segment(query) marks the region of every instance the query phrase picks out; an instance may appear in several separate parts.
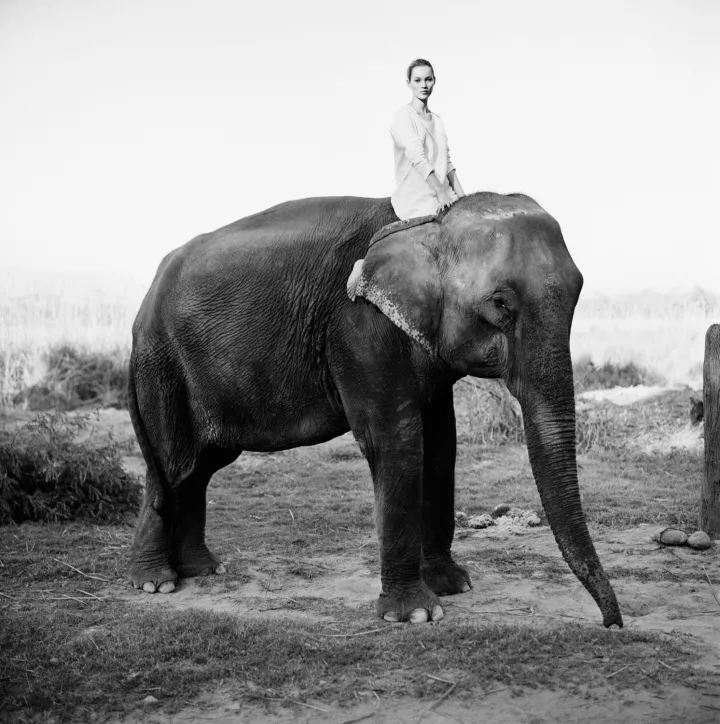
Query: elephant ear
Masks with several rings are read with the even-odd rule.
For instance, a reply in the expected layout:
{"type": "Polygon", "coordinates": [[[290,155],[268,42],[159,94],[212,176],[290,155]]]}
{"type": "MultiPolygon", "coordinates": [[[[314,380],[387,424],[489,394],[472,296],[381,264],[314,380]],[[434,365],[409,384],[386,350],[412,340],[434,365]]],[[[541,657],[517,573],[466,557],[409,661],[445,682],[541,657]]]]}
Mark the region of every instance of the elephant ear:
{"type": "Polygon", "coordinates": [[[441,315],[441,296],[440,274],[436,257],[431,250],[440,228],[434,217],[423,217],[385,226],[372,239],[365,259],[356,262],[347,284],[348,294],[353,301],[360,296],[374,305],[398,327],[419,343],[432,355],[436,354],[438,329],[441,315]]]}

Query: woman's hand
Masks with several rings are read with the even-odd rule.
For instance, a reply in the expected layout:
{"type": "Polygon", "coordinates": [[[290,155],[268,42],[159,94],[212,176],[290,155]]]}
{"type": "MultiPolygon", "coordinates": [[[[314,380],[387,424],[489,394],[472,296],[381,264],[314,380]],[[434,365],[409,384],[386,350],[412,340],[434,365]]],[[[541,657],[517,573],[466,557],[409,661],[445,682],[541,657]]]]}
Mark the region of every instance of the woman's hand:
{"type": "Polygon", "coordinates": [[[457,199],[457,197],[450,187],[446,184],[441,184],[437,178],[434,172],[431,172],[427,178],[427,182],[437,198],[440,206],[439,210],[442,210],[451,206],[457,199]]]}
{"type": "Polygon", "coordinates": [[[450,207],[458,198],[447,189],[443,187],[436,192],[437,199],[440,205],[440,210],[450,207]]]}

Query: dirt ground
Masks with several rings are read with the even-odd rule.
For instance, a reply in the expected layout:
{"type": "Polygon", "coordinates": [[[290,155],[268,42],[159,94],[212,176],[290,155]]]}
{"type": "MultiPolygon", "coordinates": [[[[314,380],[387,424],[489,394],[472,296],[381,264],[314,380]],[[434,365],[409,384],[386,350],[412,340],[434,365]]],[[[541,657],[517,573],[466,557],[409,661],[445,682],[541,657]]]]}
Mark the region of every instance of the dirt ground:
{"type": "MultiPolygon", "coordinates": [[[[555,691],[530,691],[518,694],[507,689],[488,693],[479,691],[467,700],[458,702],[449,697],[438,706],[414,700],[359,704],[355,707],[304,709],[298,706],[290,708],[280,707],[272,711],[255,706],[228,701],[220,691],[206,696],[197,705],[172,716],[146,713],[140,721],[162,724],[191,724],[197,722],[228,722],[232,724],[289,724],[293,722],[345,724],[366,721],[370,724],[446,724],[450,722],[465,724],[575,724],[582,722],[648,724],[668,724],[679,721],[695,724],[716,724],[718,720],[717,697],[707,696],[699,700],[695,691],[678,688],[658,695],[628,690],[621,694],[592,690],[576,695],[555,691]]],[[[141,719],[130,718],[117,721],[134,722],[141,719]]]]}
{"type": "MultiPolygon", "coordinates": [[[[342,709],[319,705],[317,710],[295,705],[269,711],[258,706],[235,703],[223,696],[222,688],[207,695],[197,705],[172,716],[147,714],[146,721],[169,722],[213,721],[240,722],[351,722],[365,720],[375,722],[485,722],[489,724],[556,724],[581,721],[608,722],[720,722],[720,687],[700,697],[694,689],[675,688],[660,695],[629,689],[620,697],[614,692],[600,690],[568,691],[478,691],[455,702],[450,695],[438,705],[416,701],[371,701],[342,709]]],[[[716,671],[720,682],[720,546],[703,553],[686,547],[664,548],[651,541],[659,526],[645,524],[626,530],[593,529],[592,534],[604,568],[633,571],[636,575],[613,580],[627,628],[689,636],[697,643],[697,666],[716,671]]],[[[544,625],[557,619],[597,620],[599,615],[595,602],[571,574],[551,581],[539,570],[526,579],[486,570],[481,562],[500,553],[521,555],[525,551],[546,556],[565,566],[549,527],[457,531],[454,554],[474,575],[474,589],[464,595],[442,599],[448,621],[497,621],[521,619],[526,625],[544,625]]],[[[330,555],[311,556],[305,561],[323,574],[308,580],[291,575],[265,574],[272,562],[244,569],[242,582],[234,583],[231,566],[222,590],[207,590],[198,579],[185,581],[173,596],[143,595],[143,605],[204,608],[240,616],[298,620],[298,616],[322,620],[322,616],[286,607],[288,599],[317,595],[340,605],[372,604],[379,593],[378,574],[366,564],[366,556],[330,555]]],[[[671,439],[700,449],[699,434],[684,428],[671,439]]],[[[245,453],[235,465],[246,470],[264,464],[267,457],[245,453]]],[[[330,451],[354,444],[348,435],[320,446],[330,451]]],[[[615,404],[630,404],[640,397],[616,394],[615,404]]],[[[141,460],[129,457],[125,462],[135,473],[143,468],[141,460]]],[[[378,550],[374,538],[368,537],[365,552],[378,550]]],[[[128,430],[121,413],[113,412],[122,430],[128,430]]],[[[647,435],[640,439],[641,444],[654,448],[647,435]]],[[[138,596],[127,589],[128,601],[138,596]]]]}
{"type": "MultiPolygon", "coordinates": [[[[592,689],[570,693],[566,691],[476,691],[455,702],[451,696],[431,710],[433,702],[403,701],[372,701],[340,709],[318,704],[320,711],[296,705],[269,712],[258,706],[239,704],[224,697],[222,687],[204,697],[196,705],[172,716],[146,714],[145,722],[221,721],[226,722],[354,722],[365,716],[371,722],[485,722],[489,724],[556,724],[582,721],[613,722],[720,722],[720,686],[700,696],[696,690],[677,687],[660,695],[629,689],[620,696],[610,690],[592,689]]],[[[490,554],[505,551],[537,553],[562,560],[550,531],[546,526],[511,532],[477,531],[462,537],[455,545],[456,557],[474,573],[475,587],[468,593],[443,600],[448,622],[522,620],[525,625],[545,625],[557,619],[598,620],[597,606],[574,576],[551,582],[540,572],[525,580],[496,573],[480,572],[480,561],[490,554]]],[[[245,583],[226,582],[223,591],[206,591],[197,578],[185,581],[174,595],[164,597],[142,594],[142,605],[165,607],[199,607],[240,616],[295,620],[299,617],[323,618],[287,606],[288,599],[313,595],[341,605],[372,604],[379,591],[378,577],[361,559],[327,555],[311,558],[308,562],[328,572],[310,582],[291,576],[269,579],[257,570],[244,570],[251,579],[245,583]]],[[[625,578],[613,581],[627,628],[692,636],[698,648],[697,666],[716,671],[720,684],[720,601],[720,587],[691,581],[645,581],[625,578]]],[[[597,550],[606,568],[620,567],[642,571],[647,576],[668,571],[686,576],[695,571],[699,580],[705,571],[713,582],[720,582],[720,558],[715,551],[700,553],[687,548],[660,548],[649,539],[656,528],[646,524],[633,529],[594,535],[597,550]]],[[[137,593],[126,591],[127,600],[137,600],[137,593]]],[[[647,660],[648,670],[657,663],[647,660]]]]}
{"type": "MultiPolygon", "coordinates": [[[[647,523],[628,528],[592,527],[591,532],[600,557],[613,582],[627,628],[682,637],[698,652],[694,665],[708,672],[715,684],[701,691],[680,685],[654,694],[646,689],[607,687],[566,690],[521,690],[509,687],[456,691],[449,680],[447,696],[433,700],[393,700],[368,692],[356,692],[357,704],[339,707],[318,702],[261,704],[235,701],[222,681],[182,711],[170,715],[147,705],[143,711],[116,721],[185,722],[313,722],[343,724],[360,721],[409,723],[462,722],[556,724],[584,721],[604,722],[680,722],[703,724],[720,723],[720,541],[707,551],[661,547],[651,539],[660,526],[647,523]]],[[[304,597],[320,597],[342,608],[364,605],[369,613],[379,592],[376,540],[368,530],[353,553],[303,550],[303,565],[314,571],[312,576],[293,575],[270,553],[254,559],[246,550],[242,556],[222,555],[228,572],[220,578],[184,580],[172,595],[150,595],[115,585],[108,591],[112,596],[139,606],[172,609],[196,608],[228,613],[243,618],[296,621],[302,619],[333,624],[333,614],[291,605],[304,597]]],[[[443,599],[446,617],[440,627],[456,622],[519,623],[531,627],[566,620],[600,624],[600,614],[594,601],[567,569],[548,526],[529,528],[458,529],[454,546],[456,559],[470,570],[475,587],[466,594],[443,599]],[[507,566],[487,567],[486,560],[508,560],[507,566]],[[518,576],[510,568],[527,557],[518,576]],[[551,563],[532,568],[539,555],[551,563]]],[[[126,411],[104,410],[96,423],[96,432],[112,430],[117,440],[133,436],[126,411]]],[[[273,464],[271,456],[246,453],[229,470],[232,477],[250,476],[273,464]]],[[[348,435],[312,449],[320,458],[342,460],[355,444],[348,435]]],[[[514,469],[519,447],[501,448],[488,464],[514,469]]],[[[702,450],[698,432],[683,429],[672,434],[679,445],[702,450]]],[[[129,470],[142,476],[145,467],[138,455],[128,455],[123,462],[129,470]]],[[[649,675],[660,665],[672,668],[672,663],[650,660],[634,664],[649,675]]],[[[651,451],[661,438],[644,435],[639,443],[651,451]]],[[[368,614],[367,630],[384,625],[368,614]]],[[[211,499],[222,505],[222,489],[213,494],[211,485],[211,499]]],[[[624,678],[622,669],[612,674],[615,686],[624,678]]]]}

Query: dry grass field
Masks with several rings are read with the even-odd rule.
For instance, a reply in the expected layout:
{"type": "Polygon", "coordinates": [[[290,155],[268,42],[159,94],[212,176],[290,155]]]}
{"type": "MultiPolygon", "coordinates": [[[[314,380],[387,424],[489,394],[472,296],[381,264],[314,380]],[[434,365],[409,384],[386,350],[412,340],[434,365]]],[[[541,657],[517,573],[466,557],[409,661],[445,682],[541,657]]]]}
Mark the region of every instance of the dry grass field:
{"type": "MultiPolygon", "coordinates": [[[[0,529],[0,720],[18,722],[365,722],[568,723],[584,720],[710,724],[720,717],[720,560],[717,546],[705,551],[658,546],[651,535],[667,526],[696,529],[702,471],[702,429],[688,424],[688,394],[699,385],[704,331],[717,315],[714,298],[702,294],[703,302],[692,298],[589,300],[578,309],[573,340],[575,358],[583,356],[577,402],[580,486],[591,532],[626,619],[623,631],[602,629],[598,608],[563,562],[543,515],[514,408],[499,385],[462,381],[455,387],[459,431],[457,510],[469,516],[488,513],[501,502],[539,513],[541,526],[474,529],[459,525],[454,546],[458,560],[472,572],[473,590],[444,600],[446,618],[438,624],[419,626],[384,624],[375,618],[373,602],[379,590],[378,550],[374,530],[372,488],[367,466],[349,434],[322,445],[269,455],[247,453],[214,477],[209,490],[208,542],[226,563],[226,575],[185,580],[174,594],[163,596],[136,592],[123,580],[135,521],[7,524],[0,529]],[[641,382],[634,388],[587,393],[606,361],[602,387],[641,382]]],[[[0,298],[0,357],[2,369],[0,425],[7,439],[34,416],[32,402],[72,401],[68,379],[109,373],[87,368],[91,357],[116,359],[121,369],[129,350],[129,328],[140,296],[47,292],[0,298]],[[70,348],[60,373],[52,368],[54,348],[70,348]],[[35,384],[46,391],[33,398],[25,392],[35,384]]],[[[92,390],[84,407],[102,407],[78,440],[90,449],[111,434],[123,448],[124,469],[142,479],[144,472],[127,414],[107,385],[92,390]]]]}
{"type": "Polygon", "coordinates": [[[576,311],[571,343],[574,360],[590,357],[597,364],[608,362],[623,364],[631,362],[656,374],[668,385],[698,387],[701,383],[705,333],[709,325],[720,321],[720,300],[718,296],[698,288],[687,293],[673,293],[663,294],[648,292],[612,297],[582,297],[576,311]]]}
{"type": "Polygon", "coordinates": [[[119,287],[115,281],[104,287],[96,287],[87,281],[75,283],[48,278],[32,282],[25,278],[13,279],[5,277],[0,284],[0,405],[28,408],[28,399],[25,393],[33,387],[46,385],[48,394],[62,392],[62,386],[72,372],[73,360],[64,360],[57,350],[71,349],[76,357],[94,357],[96,362],[104,360],[121,369],[127,364],[131,343],[131,327],[144,293],[142,285],[130,283],[119,287]]]}
{"type": "MultiPolygon", "coordinates": [[[[53,351],[68,345],[79,355],[96,355],[111,361],[120,368],[126,364],[129,355],[132,323],[146,287],[138,282],[113,283],[94,286],[85,281],[75,283],[52,279],[30,282],[25,278],[4,277],[0,282],[0,404],[28,407],[28,399],[22,392],[44,381],[59,389],[68,376],[68,365],[63,369],[53,351]]],[[[571,344],[574,359],[581,363],[591,359],[597,366],[607,362],[617,365],[633,363],[649,373],[652,378],[670,386],[700,386],[705,332],[710,323],[720,320],[720,298],[698,288],[690,292],[663,295],[649,292],[608,298],[587,296],[582,297],[576,313],[571,344]]]]}

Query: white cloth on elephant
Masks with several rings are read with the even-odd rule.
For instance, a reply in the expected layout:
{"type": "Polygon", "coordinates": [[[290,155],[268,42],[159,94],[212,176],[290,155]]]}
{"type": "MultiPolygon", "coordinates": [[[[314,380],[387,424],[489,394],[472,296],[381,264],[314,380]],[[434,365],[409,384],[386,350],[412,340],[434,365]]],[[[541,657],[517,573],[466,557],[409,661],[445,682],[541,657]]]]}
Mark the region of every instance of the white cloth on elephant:
{"type": "Polygon", "coordinates": [[[346,289],[348,297],[354,302],[357,295],[357,288],[363,268],[364,259],[360,259],[355,262],[352,270],[346,284],[346,289]]]}
{"type": "Polygon", "coordinates": [[[391,134],[394,144],[394,157],[396,188],[391,197],[391,203],[396,214],[401,220],[420,216],[437,214],[439,210],[439,201],[427,181],[428,176],[434,171],[438,181],[448,189],[453,201],[458,198],[449,183],[447,177],[454,168],[450,158],[446,132],[441,117],[432,112],[429,120],[422,119],[410,105],[404,105],[396,113],[391,129],[391,134]]]}

